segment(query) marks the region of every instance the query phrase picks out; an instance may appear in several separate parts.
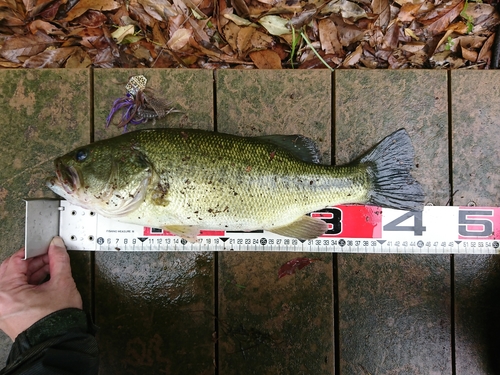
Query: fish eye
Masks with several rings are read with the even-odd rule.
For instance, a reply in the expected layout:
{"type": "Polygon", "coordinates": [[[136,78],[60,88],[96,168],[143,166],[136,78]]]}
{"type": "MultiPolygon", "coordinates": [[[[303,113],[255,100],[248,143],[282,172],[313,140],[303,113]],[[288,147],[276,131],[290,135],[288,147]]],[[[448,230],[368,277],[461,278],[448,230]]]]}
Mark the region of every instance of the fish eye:
{"type": "Polygon", "coordinates": [[[76,161],[81,162],[82,162],[87,158],[88,154],[87,150],[85,149],[81,149],[77,151],[75,157],[76,161]]]}

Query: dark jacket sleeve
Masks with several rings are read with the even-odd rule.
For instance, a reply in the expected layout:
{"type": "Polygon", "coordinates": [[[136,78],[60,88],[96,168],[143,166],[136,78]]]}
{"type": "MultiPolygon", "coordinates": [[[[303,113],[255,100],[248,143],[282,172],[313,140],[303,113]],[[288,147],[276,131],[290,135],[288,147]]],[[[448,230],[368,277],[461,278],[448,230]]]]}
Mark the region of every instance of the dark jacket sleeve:
{"type": "Polygon", "coordinates": [[[9,374],[21,374],[25,375],[38,374],[65,374],[89,375],[98,373],[98,349],[96,340],[94,336],[95,332],[94,326],[82,310],[70,308],[58,311],[45,317],[34,324],[16,338],[8,357],[6,367],[0,371],[0,375],[9,374]]]}

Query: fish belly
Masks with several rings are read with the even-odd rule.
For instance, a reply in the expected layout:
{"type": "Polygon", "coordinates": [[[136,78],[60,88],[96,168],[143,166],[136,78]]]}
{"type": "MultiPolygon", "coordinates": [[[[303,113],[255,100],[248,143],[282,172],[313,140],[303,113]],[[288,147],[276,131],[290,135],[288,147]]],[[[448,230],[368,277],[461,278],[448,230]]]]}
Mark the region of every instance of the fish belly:
{"type": "Polygon", "coordinates": [[[144,225],[162,228],[172,226],[193,226],[205,229],[246,230],[271,229],[288,225],[307,213],[332,205],[343,203],[360,203],[367,200],[367,190],[363,170],[306,165],[316,170],[311,172],[293,175],[276,172],[257,175],[247,172],[243,173],[227,172],[219,168],[214,171],[205,170],[206,173],[196,173],[191,167],[189,172],[167,177],[169,189],[162,201],[158,202],[151,193],[140,208],[123,219],[144,225]]]}

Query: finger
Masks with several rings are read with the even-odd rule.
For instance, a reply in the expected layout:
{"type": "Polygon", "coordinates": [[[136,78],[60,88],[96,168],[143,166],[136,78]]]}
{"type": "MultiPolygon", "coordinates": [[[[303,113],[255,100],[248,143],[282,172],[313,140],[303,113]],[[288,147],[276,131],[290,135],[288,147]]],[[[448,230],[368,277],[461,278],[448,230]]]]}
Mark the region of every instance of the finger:
{"type": "Polygon", "coordinates": [[[36,272],[32,273],[28,279],[28,283],[32,285],[38,285],[45,281],[50,272],[50,266],[49,264],[45,264],[42,268],[38,269],[36,272]]]}
{"type": "Polygon", "coordinates": [[[26,275],[28,265],[29,263],[24,260],[25,253],[23,247],[5,261],[5,267],[2,277],[10,277],[14,275],[22,274],[26,275]]]}
{"type": "Polygon", "coordinates": [[[11,257],[7,258],[1,263],[0,268],[0,278],[2,278],[6,271],[10,258],[11,257]]]}
{"type": "Polygon", "coordinates": [[[33,258],[28,259],[27,262],[29,262],[27,270],[27,282],[32,285],[37,285],[43,282],[46,278],[50,271],[48,253],[40,256],[33,258]]]}
{"type": "Polygon", "coordinates": [[[45,267],[45,266],[49,264],[49,260],[48,255],[44,255],[33,258],[31,258],[25,261],[29,262],[27,268],[27,276],[29,277],[40,269],[45,267]]]}
{"type": "Polygon", "coordinates": [[[72,278],[70,264],[70,259],[63,241],[61,237],[55,236],[51,242],[48,249],[49,263],[51,282],[55,282],[60,279],[63,279],[68,277],[72,278]]]}

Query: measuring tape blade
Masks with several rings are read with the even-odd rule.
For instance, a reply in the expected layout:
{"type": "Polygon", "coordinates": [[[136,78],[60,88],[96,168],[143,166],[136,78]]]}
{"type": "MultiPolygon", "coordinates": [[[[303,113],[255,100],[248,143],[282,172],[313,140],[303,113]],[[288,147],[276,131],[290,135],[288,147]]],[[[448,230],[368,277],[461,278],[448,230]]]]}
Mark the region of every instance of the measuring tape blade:
{"type": "Polygon", "coordinates": [[[266,231],[244,232],[230,232],[222,230],[202,230],[195,244],[160,229],[124,223],[105,217],[62,200],[26,200],[26,221],[25,244],[27,258],[45,253],[52,237],[58,235],[62,237],[69,250],[109,251],[246,251],[360,253],[433,254],[499,254],[500,235],[500,207],[425,206],[423,211],[415,212],[356,205],[329,207],[309,215],[326,221],[329,229],[323,236],[312,240],[300,240],[281,236],[266,231]]]}

